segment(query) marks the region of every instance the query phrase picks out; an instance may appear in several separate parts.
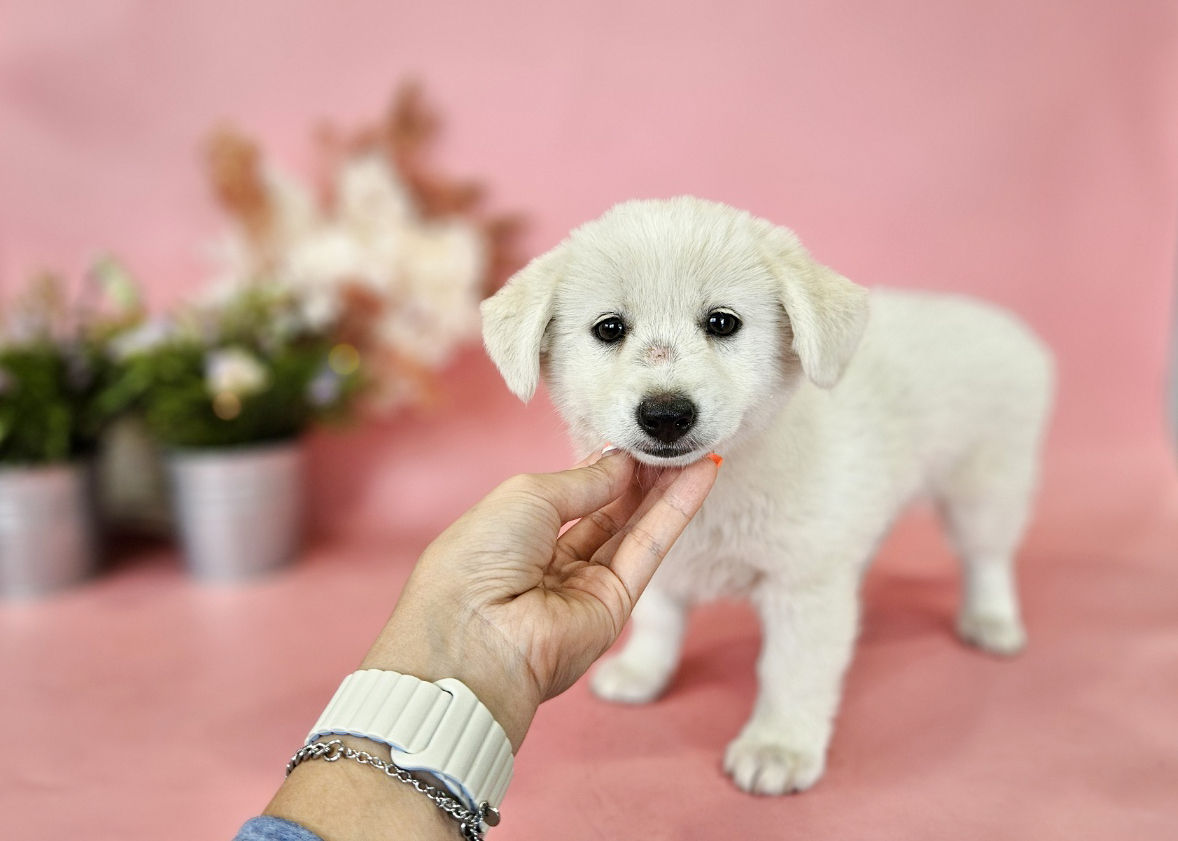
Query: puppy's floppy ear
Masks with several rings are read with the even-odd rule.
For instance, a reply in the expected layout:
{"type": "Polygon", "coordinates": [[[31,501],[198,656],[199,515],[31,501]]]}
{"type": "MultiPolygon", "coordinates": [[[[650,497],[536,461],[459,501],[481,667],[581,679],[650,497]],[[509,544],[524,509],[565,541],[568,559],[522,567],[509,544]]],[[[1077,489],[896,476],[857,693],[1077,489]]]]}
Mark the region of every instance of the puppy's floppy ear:
{"type": "Polygon", "coordinates": [[[545,331],[554,314],[554,292],[565,262],[566,245],[562,245],[536,258],[509,279],[503,288],[481,304],[483,335],[486,350],[512,392],[526,402],[532,397],[540,379],[540,356],[545,349],[545,331]]]}
{"type": "Polygon", "coordinates": [[[778,281],[781,300],[790,321],[793,333],[793,350],[799,356],[802,368],[809,379],[821,388],[831,388],[838,382],[863,334],[868,319],[868,290],[813,260],[792,231],[757,220],[769,267],[778,281]]]}

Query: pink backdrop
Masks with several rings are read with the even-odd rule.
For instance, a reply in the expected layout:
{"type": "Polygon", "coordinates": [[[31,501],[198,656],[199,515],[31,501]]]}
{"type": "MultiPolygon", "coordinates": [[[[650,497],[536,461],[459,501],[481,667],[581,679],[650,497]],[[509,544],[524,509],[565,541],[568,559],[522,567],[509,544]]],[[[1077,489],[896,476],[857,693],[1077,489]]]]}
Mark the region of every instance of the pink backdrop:
{"type": "MultiPolygon", "coordinates": [[[[819,258],[861,283],[968,291],[1014,308],[1056,348],[1063,378],[1040,524],[1028,543],[1032,639],[1038,622],[1044,647],[1013,666],[977,661],[943,633],[953,598],[949,563],[907,571],[904,553],[944,554],[923,520],[896,539],[870,592],[885,605],[915,604],[929,623],[869,609],[861,663],[852,674],[846,737],[823,792],[770,804],[731,795],[713,764],[750,701],[755,628],[737,607],[706,614],[694,646],[701,659],[660,720],[675,754],[649,716],[597,706],[580,687],[542,716],[504,839],[565,833],[558,806],[581,797],[585,837],[687,837],[673,812],[700,802],[740,817],[747,837],[862,837],[866,818],[904,838],[945,837],[958,813],[978,837],[999,837],[1009,803],[1055,786],[1019,823],[1021,838],[1102,832],[1144,838],[1177,820],[1174,714],[1178,652],[1174,611],[1157,600],[1178,587],[1171,560],[1178,516],[1162,413],[1178,214],[1178,6],[1168,0],[998,0],[994,2],[649,2],[218,0],[190,3],[143,0],[0,0],[0,291],[7,292],[43,264],[76,271],[100,248],[123,254],[161,307],[200,287],[203,244],[218,222],[196,155],[200,139],[223,119],[249,130],[296,169],[310,163],[312,122],[323,117],[347,124],[378,114],[398,80],[416,75],[449,121],[439,160],[451,172],[485,178],[498,207],[531,215],[530,251],[549,248],[571,227],[625,198],[691,193],[732,203],[794,228],[819,258]],[[927,653],[934,677],[912,689],[950,697],[975,676],[998,711],[971,694],[940,710],[928,733],[869,716],[871,693],[910,706],[901,672],[927,653]],[[740,659],[728,685],[738,705],[716,720],[715,680],[732,667],[703,666],[734,633],[740,659]],[[1067,645],[1091,614],[1122,635],[1092,650],[1067,645]],[[1042,724],[1059,692],[1085,695],[1079,709],[1042,724]],[[1113,657],[1129,674],[1102,673],[1094,699],[1082,672],[1113,657]],[[1093,737],[1084,754],[1058,749],[1044,766],[1037,735],[1057,745],[1093,737]],[[953,735],[955,712],[972,722],[975,752],[953,735]],[[643,749],[620,758],[597,749],[598,739],[622,751],[645,733],[643,749]],[[929,734],[943,736],[967,758],[955,765],[929,734]],[[905,597],[896,582],[923,575],[924,587],[905,597]],[[685,781],[664,780],[667,754],[685,781]],[[873,804],[846,824],[847,803],[873,804]],[[614,775],[642,786],[610,788],[614,775]],[[562,709],[578,723],[556,727],[562,709]]],[[[391,598],[372,581],[396,587],[413,556],[444,522],[509,472],[560,467],[568,455],[548,403],[515,404],[475,347],[446,378],[448,401],[437,413],[313,442],[313,518],[334,541],[293,577],[244,594],[194,595],[171,559],[136,560],[89,588],[40,607],[0,608],[6,670],[3,717],[57,730],[47,699],[65,692],[100,703],[65,705],[89,727],[136,734],[110,697],[111,683],[175,674],[175,663],[136,634],[171,634],[202,676],[189,681],[205,712],[184,730],[189,750],[217,731],[237,734],[231,770],[211,758],[196,763],[198,809],[184,795],[138,798],[129,788],[159,784],[154,772],[79,788],[78,808],[68,807],[74,776],[37,763],[0,781],[3,812],[35,806],[22,837],[134,837],[137,820],[177,810],[194,838],[223,836],[263,798],[278,762],[322,698],[302,698],[268,730],[234,722],[272,704],[275,662],[304,672],[285,685],[321,693],[370,635],[391,598]],[[326,641],[284,630],[299,601],[321,587],[360,601],[371,612],[326,641]],[[74,662],[80,677],[50,677],[46,662],[74,662]],[[215,654],[230,637],[246,647],[225,663],[215,654]],[[223,696],[242,680],[249,686],[236,707],[223,696]],[[239,758],[247,739],[262,739],[258,757],[239,758]],[[130,626],[115,605],[140,610],[130,626]],[[104,831],[81,830],[92,813],[104,831]],[[246,607],[274,621],[244,619],[246,607]]],[[[166,769],[170,754],[135,746],[118,761],[166,769]]],[[[721,838],[727,823],[699,813],[688,824],[721,838]]],[[[188,715],[196,702],[164,694],[158,708],[188,715]]]]}

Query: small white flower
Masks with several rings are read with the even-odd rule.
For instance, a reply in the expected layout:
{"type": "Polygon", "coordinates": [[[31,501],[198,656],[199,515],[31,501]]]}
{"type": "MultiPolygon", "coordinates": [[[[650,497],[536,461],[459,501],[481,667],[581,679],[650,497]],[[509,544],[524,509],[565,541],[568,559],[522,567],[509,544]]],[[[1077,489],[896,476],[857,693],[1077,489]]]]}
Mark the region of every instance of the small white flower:
{"type": "Polygon", "coordinates": [[[174,335],[174,325],[166,319],[155,318],[144,321],[136,327],[119,334],[110,341],[109,354],[115,361],[122,361],[132,356],[147,352],[167,342],[174,335]]]}
{"type": "Polygon", "coordinates": [[[410,222],[416,215],[412,200],[404,185],[384,157],[374,154],[365,154],[350,159],[342,165],[337,175],[336,186],[338,201],[338,218],[362,237],[410,222]]]}
{"type": "Polygon", "coordinates": [[[367,277],[371,271],[368,256],[359,242],[346,231],[336,226],[326,226],[297,241],[284,256],[280,271],[281,279],[297,289],[337,283],[347,279],[367,277]]]}
{"type": "Polygon", "coordinates": [[[326,332],[339,318],[341,310],[341,304],[336,288],[323,286],[315,289],[308,290],[299,298],[299,317],[306,329],[314,333],[326,332]]]}
{"type": "Polygon", "coordinates": [[[205,381],[208,392],[214,396],[225,394],[241,397],[262,391],[269,385],[269,375],[267,369],[256,356],[244,349],[234,347],[210,351],[205,356],[205,381]]]}

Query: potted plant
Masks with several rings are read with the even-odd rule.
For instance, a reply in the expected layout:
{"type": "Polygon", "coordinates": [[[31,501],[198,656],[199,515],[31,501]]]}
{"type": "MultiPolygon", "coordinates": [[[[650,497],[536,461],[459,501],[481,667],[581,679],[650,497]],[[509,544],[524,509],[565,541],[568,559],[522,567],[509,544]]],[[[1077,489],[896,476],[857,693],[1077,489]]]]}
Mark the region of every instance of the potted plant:
{"type": "Polygon", "coordinates": [[[307,298],[265,281],[241,287],[217,301],[188,307],[166,321],[150,321],[111,344],[118,371],[112,392],[119,407],[137,410],[154,439],[164,448],[178,533],[189,568],[199,579],[224,582],[248,578],[286,565],[295,557],[300,543],[301,436],[312,424],[345,414],[362,381],[359,351],[347,338],[340,318],[325,322],[312,316],[307,298]]]}
{"type": "Polygon", "coordinates": [[[100,433],[107,420],[103,396],[113,374],[104,351],[106,340],[137,318],[136,304],[116,289],[119,278],[101,268],[90,275],[102,282],[100,289],[123,296],[117,317],[84,307],[69,309],[59,278],[45,275],[0,318],[0,597],[28,597],[47,593],[85,579],[95,568],[97,552],[90,463],[100,433]]]}

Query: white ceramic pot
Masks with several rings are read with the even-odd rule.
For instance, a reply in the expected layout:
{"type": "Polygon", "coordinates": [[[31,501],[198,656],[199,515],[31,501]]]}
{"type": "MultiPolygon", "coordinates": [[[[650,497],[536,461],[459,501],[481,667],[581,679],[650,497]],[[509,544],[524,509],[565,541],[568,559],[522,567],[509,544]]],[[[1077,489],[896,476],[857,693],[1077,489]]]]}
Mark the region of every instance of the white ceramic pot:
{"type": "Polygon", "coordinates": [[[96,568],[96,542],[89,468],[83,464],[69,463],[34,467],[0,467],[0,598],[22,598],[40,596],[86,579],[96,568]]]}
{"type": "Polygon", "coordinates": [[[290,565],[297,555],[301,542],[301,459],[302,448],[298,441],[267,445],[171,451],[167,459],[174,509],[184,556],[191,572],[199,579],[210,582],[230,582],[248,579],[290,565]]]}

